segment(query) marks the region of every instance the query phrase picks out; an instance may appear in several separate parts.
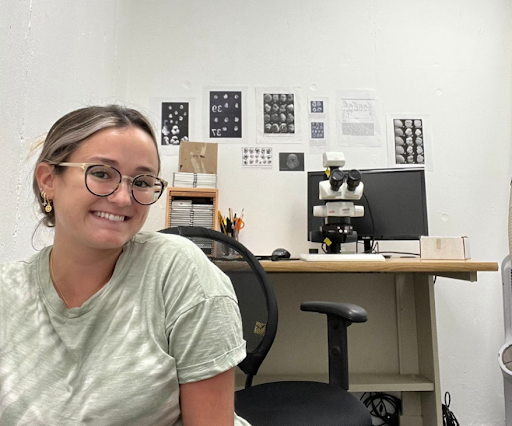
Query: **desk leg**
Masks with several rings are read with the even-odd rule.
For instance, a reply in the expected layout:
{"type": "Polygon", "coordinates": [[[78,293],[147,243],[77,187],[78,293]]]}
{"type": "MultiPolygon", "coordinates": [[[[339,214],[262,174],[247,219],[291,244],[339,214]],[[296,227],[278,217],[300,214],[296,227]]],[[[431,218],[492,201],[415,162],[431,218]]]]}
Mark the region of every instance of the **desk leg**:
{"type": "Polygon", "coordinates": [[[402,393],[404,408],[402,421],[404,425],[442,425],[442,411],[441,404],[437,338],[435,310],[434,290],[432,277],[419,273],[401,273],[396,275],[396,294],[399,367],[401,375],[420,375],[432,382],[434,386],[434,391],[420,392],[413,394],[402,393]]]}
{"type": "Polygon", "coordinates": [[[416,304],[416,313],[418,345],[419,373],[426,378],[434,383],[434,392],[423,392],[421,396],[422,412],[425,425],[442,425],[442,403],[440,385],[439,363],[438,350],[436,317],[433,276],[418,273],[414,275],[414,285],[416,304]]]}
{"type": "Polygon", "coordinates": [[[396,297],[398,345],[399,367],[399,371],[401,375],[419,375],[418,344],[418,335],[417,326],[414,275],[412,274],[401,273],[396,275],[395,281],[396,297]]]}

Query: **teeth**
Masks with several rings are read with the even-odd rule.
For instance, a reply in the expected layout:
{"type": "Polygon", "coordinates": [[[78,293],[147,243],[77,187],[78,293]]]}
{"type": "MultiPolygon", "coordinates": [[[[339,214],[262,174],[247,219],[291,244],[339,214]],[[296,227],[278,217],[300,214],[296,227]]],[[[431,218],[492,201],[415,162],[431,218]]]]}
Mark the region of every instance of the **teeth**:
{"type": "Polygon", "coordinates": [[[99,217],[107,219],[111,221],[123,222],[125,220],[125,216],[118,216],[116,215],[103,212],[94,212],[95,215],[99,217]]]}

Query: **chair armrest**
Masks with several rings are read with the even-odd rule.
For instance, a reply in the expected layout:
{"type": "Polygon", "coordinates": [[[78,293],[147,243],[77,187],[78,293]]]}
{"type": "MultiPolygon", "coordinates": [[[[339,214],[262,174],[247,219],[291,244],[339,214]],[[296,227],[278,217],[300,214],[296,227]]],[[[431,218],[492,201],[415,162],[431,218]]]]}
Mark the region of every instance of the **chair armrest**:
{"type": "Polygon", "coordinates": [[[367,321],[367,312],[361,307],[357,305],[349,303],[333,302],[305,302],[301,304],[301,310],[325,314],[327,318],[328,332],[328,348],[329,370],[329,383],[347,390],[349,389],[348,352],[347,339],[347,327],[354,323],[361,323],[367,321]]]}
{"type": "Polygon", "coordinates": [[[340,317],[352,323],[362,323],[367,321],[367,314],[366,310],[359,306],[351,303],[333,302],[326,302],[313,301],[309,302],[305,302],[301,304],[301,310],[304,311],[315,312],[340,317]]]}

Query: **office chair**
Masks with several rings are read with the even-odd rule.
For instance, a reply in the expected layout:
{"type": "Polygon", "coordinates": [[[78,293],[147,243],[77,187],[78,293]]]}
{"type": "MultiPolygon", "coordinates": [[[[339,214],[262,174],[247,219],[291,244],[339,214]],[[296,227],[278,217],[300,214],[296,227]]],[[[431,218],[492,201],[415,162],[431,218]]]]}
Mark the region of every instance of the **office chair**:
{"type": "Polygon", "coordinates": [[[329,383],[301,381],[291,381],[267,383],[252,386],[253,379],[271,347],[277,330],[278,315],[276,298],[266,273],[260,263],[248,249],[234,239],[219,232],[199,227],[176,227],[162,230],[159,232],[181,235],[196,243],[216,265],[230,277],[238,298],[242,319],[244,337],[247,343],[247,357],[239,364],[239,368],[246,374],[245,388],[235,392],[235,412],[255,426],[372,426],[372,418],[364,404],[348,392],[348,373],[347,328],[351,323],[365,322],[367,318],[366,311],[361,307],[347,303],[319,302],[306,302],[301,305],[301,310],[326,314],[328,325],[329,383]]]}

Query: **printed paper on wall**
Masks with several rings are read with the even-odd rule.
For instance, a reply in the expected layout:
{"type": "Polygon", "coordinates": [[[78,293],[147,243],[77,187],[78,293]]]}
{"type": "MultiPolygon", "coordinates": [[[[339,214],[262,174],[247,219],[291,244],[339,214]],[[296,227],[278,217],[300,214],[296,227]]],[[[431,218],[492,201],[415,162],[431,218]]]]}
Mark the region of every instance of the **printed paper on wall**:
{"type": "Polygon", "coordinates": [[[297,88],[256,88],[257,127],[258,143],[301,143],[301,138],[300,101],[299,91],[297,88]]]}
{"type": "Polygon", "coordinates": [[[373,91],[338,91],[336,104],[338,145],[343,146],[381,146],[381,141],[380,110],[379,103],[373,91]]]}

